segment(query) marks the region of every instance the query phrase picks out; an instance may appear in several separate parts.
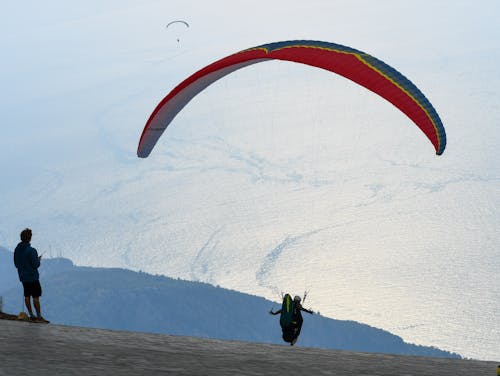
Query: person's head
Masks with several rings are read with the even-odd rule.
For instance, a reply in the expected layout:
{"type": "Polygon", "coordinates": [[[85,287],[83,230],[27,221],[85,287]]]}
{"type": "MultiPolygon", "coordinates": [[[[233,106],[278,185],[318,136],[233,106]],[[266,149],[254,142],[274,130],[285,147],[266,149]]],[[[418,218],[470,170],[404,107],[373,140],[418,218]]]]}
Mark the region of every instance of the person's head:
{"type": "Polygon", "coordinates": [[[301,301],[301,297],[297,295],[294,297],[294,301],[298,303],[302,302],[301,301]]]}
{"type": "Polygon", "coordinates": [[[31,229],[27,228],[25,228],[20,234],[21,241],[26,242],[30,242],[32,237],[32,233],[31,229]]]}

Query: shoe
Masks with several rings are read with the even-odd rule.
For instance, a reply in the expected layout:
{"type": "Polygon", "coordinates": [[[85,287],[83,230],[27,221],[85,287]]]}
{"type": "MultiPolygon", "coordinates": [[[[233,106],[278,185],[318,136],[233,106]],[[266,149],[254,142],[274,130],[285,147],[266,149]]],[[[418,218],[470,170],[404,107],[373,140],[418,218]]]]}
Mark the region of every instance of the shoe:
{"type": "Polygon", "coordinates": [[[37,321],[37,317],[33,315],[30,315],[29,317],[29,321],[37,321]]]}
{"type": "Polygon", "coordinates": [[[49,323],[51,322],[45,319],[41,316],[37,316],[39,317],[36,317],[35,321],[41,323],[49,323]]]}

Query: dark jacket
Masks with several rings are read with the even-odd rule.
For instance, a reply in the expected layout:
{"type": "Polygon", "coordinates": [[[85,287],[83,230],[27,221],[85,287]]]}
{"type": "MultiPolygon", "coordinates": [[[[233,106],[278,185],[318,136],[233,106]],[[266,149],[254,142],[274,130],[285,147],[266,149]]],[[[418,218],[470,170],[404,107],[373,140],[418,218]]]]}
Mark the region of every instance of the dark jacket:
{"type": "Polygon", "coordinates": [[[40,261],[36,249],[30,246],[30,243],[26,242],[20,242],[16,247],[14,254],[14,263],[18,271],[19,278],[21,282],[31,282],[38,281],[39,279],[38,267],[40,266],[40,261]]]}

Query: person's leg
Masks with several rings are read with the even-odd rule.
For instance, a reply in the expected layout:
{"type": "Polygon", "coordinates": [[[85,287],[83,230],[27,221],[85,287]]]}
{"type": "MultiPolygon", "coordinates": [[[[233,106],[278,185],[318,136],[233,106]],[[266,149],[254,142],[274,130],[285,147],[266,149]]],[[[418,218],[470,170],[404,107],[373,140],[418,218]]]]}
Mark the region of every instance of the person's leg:
{"type": "Polygon", "coordinates": [[[291,343],[292,346],[296,343],[300,334],[302,325],[303,323],[303,319],[301,313],[299,312],[296,318],[295,328],[295,332],[293,341],[291,343]]]}
{"type": "Polygon", "coordinates": [[[33,294],[33,288],[32,283],[28,282],[22,282],[24,293],[24,301],[27,309],[29,313],[30,317],[33,317],[33,314],[31,302],[31,297],[33,294]]]}
{"type": "Polygon", "coordinates": [[[50,322],[46,320],[42,317],[41,312],[40,301],[40,297],[42,294],[42,290],[39,281],[35,281],[34,285],[33,298],[33,304],[35,308],[37,315],[36,320],[39,322],[48,323],[50,322]]]}
{"type": "Polygon", "coordinates": [[[25,301],[25,304],[31,318],[32,317],[34,316],[33,313],[31,303],[31,298],[30,296],[26,296],[24,297],[25,301]]]}
{"type": "Polygon", "coordinates": [[[33,304],[35,308],[37,315],[38,319],[39,318],[41,317],[41,313],[39,297],[33,297],[33,304]]]}

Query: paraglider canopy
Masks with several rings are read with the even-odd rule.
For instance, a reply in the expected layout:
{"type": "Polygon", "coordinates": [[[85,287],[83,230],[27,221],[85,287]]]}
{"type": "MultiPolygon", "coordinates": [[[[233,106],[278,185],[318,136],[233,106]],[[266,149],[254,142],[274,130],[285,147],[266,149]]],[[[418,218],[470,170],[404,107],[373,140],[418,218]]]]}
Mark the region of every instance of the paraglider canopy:
{"type": "Polygon", "coordinates": [[[189,25],[186,21],[180,20],[176,20],[169,22],[166,26],[166,28],[170,28],[168,27],[170,26],[177,23],[183,24],[187,27],[189,27],[189,25]]]}
{"type": "Polygon", "coordinates": [[[324,69],[342,76],[351,80],[384,98],[409,117],[421,130],[433,145],[438,156],[444,152],[446,145],[446,133],[440,118],[433,106],[420,90],[408,79],[392,67],[370,55],[350,47],[328,42],[301,40],[270,43],[244,50],[219,60],[196,72],[176,86],[157,106],[151,115],[145,126],[140,139],[137,151],[138,157],[144,158],[148,157],[163,132],[176,116],[195,96],[217,80],[237,70],[250,65],[274,59],[300,63],[324,69]]]}

